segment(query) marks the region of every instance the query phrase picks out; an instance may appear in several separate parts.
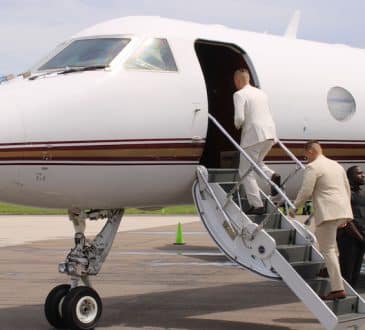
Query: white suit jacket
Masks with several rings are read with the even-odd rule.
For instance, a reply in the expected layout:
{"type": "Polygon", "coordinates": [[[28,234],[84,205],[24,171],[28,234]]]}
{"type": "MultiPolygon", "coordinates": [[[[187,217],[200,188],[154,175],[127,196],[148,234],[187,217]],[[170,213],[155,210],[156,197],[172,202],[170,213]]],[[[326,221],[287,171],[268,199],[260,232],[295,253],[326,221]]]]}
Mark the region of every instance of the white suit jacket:
{"type": "Polygon", "coordinates": [[[327,221],[339,219],[345,219],[349,220],[353,219],[353,215],[351,205],[351,190],[344,168],[336,162],[322,155],[320,155],[317,159],[307,165],[304,174],[303,184],[294,203],[296,207],[300,207],[308,200],[313,199],[314,214],[316,225],[320,225],[323,221],[327,221]]]}
{"type": "Polygon", "coordinates": [[[233,97],[235,110],[234,122],[237,129],[242,127],[241,144],[242,147],[248,147],[270,139],[276,140],[277,138],[275,124],[269,107],[267,95],[261,90],[247,84],[244,88],[234,93],[233,97]]]}

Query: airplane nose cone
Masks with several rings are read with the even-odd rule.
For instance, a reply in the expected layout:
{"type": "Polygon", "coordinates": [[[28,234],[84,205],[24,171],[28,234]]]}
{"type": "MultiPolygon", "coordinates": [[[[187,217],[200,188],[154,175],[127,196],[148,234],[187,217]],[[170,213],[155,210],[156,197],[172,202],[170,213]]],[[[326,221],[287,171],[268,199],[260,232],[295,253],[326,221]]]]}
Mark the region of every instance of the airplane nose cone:
{"type": "Polygon", "coordinates": [[[6,202],[14,202],[16,199],[22,187],[20,180],[20,168],[19,166],[23,159],[23,152],[20,144],[24,142],[24,127],[18,100],[20,99],[18,90],[12,82],[6,82],[0,85],[0,112],[2,120],[0,120],[0,200],[6,202]]]}
{"type": "Polygon", "coordinates": [[[7,82],[0,85],[0,110],[1,116],[4,120],[0,120],[0,147],[4,148],[8,145],[12,145],[24,141],[24,129],[22,117],[21,112],[21,108],[20,103],[22,103],[22,96],[17,87],[17,83],[7,82]]]}

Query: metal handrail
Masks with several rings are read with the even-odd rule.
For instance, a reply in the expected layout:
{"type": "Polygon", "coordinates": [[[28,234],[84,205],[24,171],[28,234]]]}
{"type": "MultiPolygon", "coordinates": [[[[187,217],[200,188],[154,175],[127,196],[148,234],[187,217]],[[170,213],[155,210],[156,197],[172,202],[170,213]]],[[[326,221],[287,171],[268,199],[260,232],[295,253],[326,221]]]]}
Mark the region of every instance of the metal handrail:
{"type": "MultiPolygon", "coordinates": [[[[270,184],[270,186],[274,187],[276,190],[290,207],[291,208],[295,210],[297,210],[295,206],[290,200],[280,187],[273,182],[253,160],[244,150],[230,135],[223,127],[215,118],[215,117],[208,113],[208,117],[226,137],[234,146],[249,162],[255,171],[262,177],[270,184]]],[[[290,154],[295,158],[295,156],[286,148],[285,147],[284,151],[288,150],[290,154]]],[[[301,164],[303,168],[305,167],[301,164]]],[[[299,160],[298,161],[300,164],[299,160]]]]}
{"type": "MultiPolygon", "coordinates": [[[[219,210],[223,216],[225,220],[225,221],[233,232],[237,235],[240,233],[242,234],[245,230],[245,225],[243,228],[232,219],[232,222],[225,209],[220,202],[215,193],[211,187],[207,179],[204,175],[199,167],[197,169],[198,175],[198,179],[203,181],[206,188],[210,195],[213,199],[215,202],[217,206],[217,210],[219,210]]],[[[242,214],[247,222],[251,224],[252,221],[246,214],[242,212],[242,214]]],[[[254,233],[253,235],[252,233],[250,241],[254,238],[254,233]]],[[[239,210],[242,210],[241,206],[239,210]]],[[[244,243],[246,245],[245,240],[244,243]]]]}
{"type": "Polygon", "coordinates": [[[226,212],[223,208],[215,194],[204,175],[201,172],[200,168],[199,167],[197,170],[199,174],[199,178],[202,179],[206,187],[206,188],[209,192],[209,193],[214,200],[219,210],[222,214],[225,220],[228,224],[232,231],[233,230],[235,233],[237,230],[232,224],[229,217],[226,212]]]}
{"type": "Polygon", "coordinates": [[[305,168],[305,167],[295,155],[279,140],[277,140],[277,144],[279,144],[280,148],[282,148],[286,153],[297,165],[300,169],[304,170],[305,168]]]}

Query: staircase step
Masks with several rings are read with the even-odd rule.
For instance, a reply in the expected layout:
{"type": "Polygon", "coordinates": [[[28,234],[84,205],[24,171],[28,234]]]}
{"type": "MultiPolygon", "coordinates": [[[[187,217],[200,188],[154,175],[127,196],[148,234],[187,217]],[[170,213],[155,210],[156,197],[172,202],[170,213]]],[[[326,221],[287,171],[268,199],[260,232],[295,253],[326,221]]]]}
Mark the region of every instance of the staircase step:
{"type": "Polygon", "coordinates": [[[340,315],[338,317],[339,323],[342,323],[354,321],[362,319],[365,319],[365,314],[361,313],[348,313],[350,314],[346,314],[340,315]]]}
{"type": "MultiPolygon", "coordinates": [[[[249,204],[247,199],[243,198],[241,198],[241,203],[242,209],[243,211],[247,211],[250,207],[250,204],[249,204]]],[[[234,201],[235,201],[237,205],[239,205],[237,200],[235,197],[234,201]]],[[[249,214],[248,216],[250,216],[249,214]]]]}
{"type": "MultiPolygon", "coordinates": [[[[233,189],[236,183],[234,182],[232,183],[219,183],[223,190],[228,193],[233,189]]],[[[246,194],[243,185],[240,185],[239,189],[240,197],[243,199],[245,199],[246,194]]],[[[233,197],[237,199],[237,193],[235,193],[233,197]]]]}
{"type": "Polygon", "coordinates": [[[266,229],[266,232],[272,237],[273,237],[276,242],[277,245],[289,245],[294,243],[295,241],[295,230],[285,229],[266,229]]]}
{"type": "Polygon", "coordinates": [[[278,248],[277,249],[281,254],[288,262],[292,262],[309,261],[311,256],[312,247],[309,245],[280,245],[276,247],[278,248]]]}
{"type": "Polygon", "coordinates": [[[331,290],[331,288],[329,278],[316,277],[316,278],[308,280],[307,282],[310,287],[320,296],[324,296],[328,294],[331,290]]]}
{"type": "Polygon", "coordinates": [[[224,182],[237,182],[238,178],[238,170],[234,169],[209,169],[208,180],[208,182],[217,182],[215,183],[224,182]]]}
{"type": "Polygon", "coordinates": [[[355,313],[357,312],[358,301],[358,297],[356,296],[349,296],[345,298],[340,300],[332,301],[327,301],[325,302],[330,309],[337,315],[341,315],[355,313]]]}
{"type": "Polygon", "coordinates": [[[272,213],[274,210],[277,211],[277,208],[276,207],[271,205],[269,202],[266,202],[267,206],[266,204],[266,212],[268,213],[272,213]]]}
{"type": "Polygon", "coordinates": [[[319,272],[323,265],[323,262],[311,261],[305,261],[303,262],[292,262],[290,263],[295,270],[305,279],[311,279],[316,278],[319,272]]]}
{"type": "MultiPolygon", "coordinates": [[[[265,229],[280,229],[281,227],[281,223],[282,215],[278,212],[273,214],[272,214],[264,226],[265,229]]],[[[249,217],[253,222],[257,224],[261,224],[268,216],[270,214],[265,214],[261,215],[249,215],[249,217]]]]}
{"type": "MultiPolygon", "coordinates": [[[[249,257],[252,252],[246,247],[237,246],[234,239],[230,240],[222,230],[215,230],[215,225],[221,225],[221,216],[219,212],[206,212],[214,217],[211,224],[210,219],[202,218],[209,232],[216,242],[222,242],[222,250],[229,256],[234,255],[238,256],[236,262],[242,266],[247,267],[265,276],[273,277],[280,276],[314,314],[325,328],[336,328],[363,324],[365,320],[365,314],[357,313],[364,310],[365,306],[362,299],[345,283],[346,291],[352,294],[344,299],[333,301],[324,301],[319,298],[326,295],[331,291],[330,279],[317,277],[324,265],[324,261],[319,253],[300,236],[302,235],[290,226],[290,220],[272,205],[269,201],[265,201],[265,215],[247,215],[255,224],[262,224],[265,218],[264,231],[272,237],[276,242],[277,251],[270,258],[272,268],[262,269],[262,265],[252,256],[251,264],[247,265],[244,256],[249,257]],[[309,289],[308,284],[313,290],[309,289]]],[[[219,203],[225,203],[225,196],[234,186],[238,179],[238,171],[233,169],[214,169],[209,171],[209,182],[216,182],[211,186],[213,193],[204,193],[207,189],[205,172],[198,170],[199,186],[194,185],[194,195],[199,211],[210,211],[217,207],[217,201],[214,197],[218,199],[219,203]]],[[[239,193],[232,195],[233,201],[238,205],[242,204],[242,212],[248,211],[249,206],[245,194],[243,185],[241,185],[239,193]]],[[[228,207],[227,214],[230,218],[236,219],[244,215],[235,207],[228,207]]],[[[262,240],[264,243],[268,236],[262,235],[262,240]]]]}

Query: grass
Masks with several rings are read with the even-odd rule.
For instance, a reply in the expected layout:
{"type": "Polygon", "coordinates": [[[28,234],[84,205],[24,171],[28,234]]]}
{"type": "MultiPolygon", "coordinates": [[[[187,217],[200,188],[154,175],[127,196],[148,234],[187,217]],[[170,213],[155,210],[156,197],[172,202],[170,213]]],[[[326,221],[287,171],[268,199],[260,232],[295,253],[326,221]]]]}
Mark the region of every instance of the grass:
{"type": "Polygon", "coordinates": [[[127,214],[144,214],[165,215],[193,215],[198,214],[194,205],[189,205],[187,206],[175,206],[159,209],[161,210],[151,211],[145,211],[137,209],[127,209],[127,214]]]}
{"type": "MultiPolygon", "coordinates": [[[[35,208],[4,203],[0,203],[0,215],[67,215],[67,210],[57,209],[49,209],[35,208]]],[[[163,208],[159,210],[151,211],[146,211],[138,209],[127,209],[126,214],[135,215],[193,215],[198,214],[194,205],[187,205],[185,206],[175,206],[163,208]]],[[[297,211],[299,215],[303,213],[303,207],[297,211]]]]}
{"type": "Polygon", "coordinates": [[[67,210],[47,209],[37,208],[22,206],[4,203],[0,203],[0,215],[60,215],[67,214],[67,210]]]}
{"type": "MultiPolygon", "coordinates": [[[[56,209],[46,209],[29,207],[10,204],[4,203],[0,203],[0,215],[66,215],[68,210],[56,209]]],[[[164,208],[160,210],[152,211],[145,211],[137,209],[127,209],[126,214],[130,214],[135,215],[139,214],[154,215],[187,215],[196,214],[196,210],[194,205],[189,205],[187,206],[176,206],[164,208]]]]}

